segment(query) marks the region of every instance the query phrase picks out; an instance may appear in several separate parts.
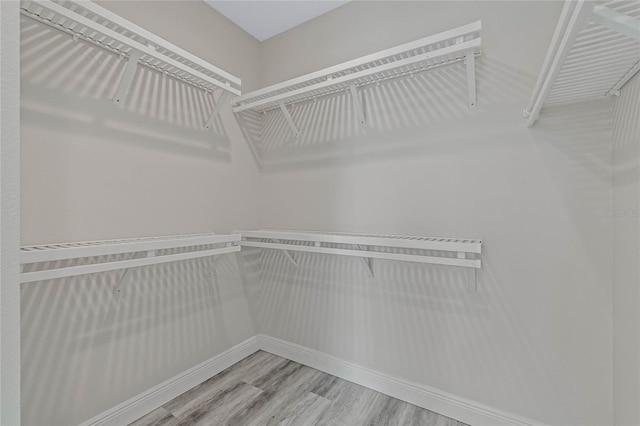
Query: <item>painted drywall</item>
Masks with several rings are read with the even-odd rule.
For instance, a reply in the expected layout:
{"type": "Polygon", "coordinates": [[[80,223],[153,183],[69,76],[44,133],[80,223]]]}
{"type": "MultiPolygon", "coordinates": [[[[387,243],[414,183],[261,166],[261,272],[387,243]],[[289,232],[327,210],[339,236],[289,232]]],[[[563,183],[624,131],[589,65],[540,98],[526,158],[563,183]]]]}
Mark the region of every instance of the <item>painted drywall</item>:
{"type": "MultiPolygon", "coordinates": [[[[298,253],[300,268],[294,268],[280,252],[263,253],[258,322],[262,333],[325,352],[374,370],[420,382],[493,407],[553,425],[599,425],[613,422],[612,381],[612,224],[604,212],[611,207],[611,140],[612,100],[575,105],[571,108],[546,108],[535,128],[527,128],[520,112],[527,103],[560,12],[559,2],[354,2],[264,42],[264,84],[276,82],[401,43],[481,19],[483,53],[477,64],[478,107],[467,107],[465,69],[462,64],[361,90],[369,125],[360,127],[347,93],[291,108],[303,136],[293,141],[285,124],[273,113],[263,147],[263,172],[258,184],[262,227],[483,238],[483,269],[477,275],[478,292],[467,291],[470,278],[464,270],[374,260],[374,279],[369,279],[362,259],[298,253]]],[[[248,251],[244,254],[251,265],[260,262],[260,253],[248,251]]]]}
{"type": "Polygon", "coordinates": [[[20,240],[20,130],[19,98],[20,94],[19,67],[19,3],[3,1],[0,5],[0,50],[2,54],[0,58],[0,287],[0,425],[20,425],[20,297],[18,251],[20,240]]]}
{"type": "Polygon", "coordinates": [[[640,78],[636,76],[622,88],[620,97],[616,101],[614,110],[613,135],[613,208],[610,213],[610,219],[613,223],[614,237],[614,363],[614,412],[616,425],[640,425],[640,242],[640,123],[637,119],[640,115],[640,78]]]}
{"type": "MultiPolygon", "coordinates": [[[[256,184],[257,168],[228,105],[224,107],[212,133],[202,129],[214,102],[212,96],[144,68],[139,68],[124,106],[117,108],[111,101],[125,61],[24,17],[21,27],[22,93],[22,244],[213,232],[225,233],[237,228],[257,226],[256,184]]],[[[234,255],[220,256],[214,270],[211,258],[136,269],[127,275],[120,294],[113,293],[123,271],[22,285],[22,419],[25,424],[67,425],[80,423],[208,359],[255,334],[234,255]]],[[[259,43],[202,2],[126,2],[105,2],[101,5],[243,79],[243,90],[255,89],[258,79],[259,43]]]]}
{"type": "MultiPolygon", "coordinates": [[[[29,30],[29,22],[23,26],[22,108],[24,115],[22,244],[194,233],[203,231],[225,232],[255,224],[257,211],[253,204],[255,165],[228,106],[222,110],[222,122],[216,123],[223,136],[201,131],[212,105],[212,98],[144,68],[140,68],[125,107],[117,108],[110,102],[125,62],[54,31],[29,30]]],[[[224,17],[200,2],[159,1],[124,1],[99,3],[109,9],[243,79],[243,91],[257,87],[259,43],[224,17]],[[180,18],[190,25],[172,25],[180,18]]]]}

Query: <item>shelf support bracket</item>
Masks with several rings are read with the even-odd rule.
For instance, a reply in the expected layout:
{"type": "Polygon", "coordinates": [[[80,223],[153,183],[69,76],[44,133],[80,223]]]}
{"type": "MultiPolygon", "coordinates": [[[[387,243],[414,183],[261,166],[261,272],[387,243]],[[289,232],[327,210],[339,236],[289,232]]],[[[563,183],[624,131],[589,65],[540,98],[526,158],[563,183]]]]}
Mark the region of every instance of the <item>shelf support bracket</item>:
{"type": "Polygon", "coordinates": [[[121,294],[121,290],[124,284],[128,283],[130,275],[131,275],[131,268],[129,268],[124,271],[121,276],[113,291],[114,296],[118,299],[118,303],[119,302],[121,294]]]}
{"type": "Polygon", "coordinates": [[[213,256],[212,260],[211,261],[207,275],[211,278],[211,284],[214,289],[218,284],[217,267],[218,269],[218,256],[213,256]]]}
{"type": "Polygon", "coordinates": [[[468,288],[469,292],[476,292],[478,291],[477,284],[477,269],[475,268],[466,268],[471,270],[468,272],[469,276],[468,283],[468,288]]]}
{"type": "Polygon", "coordinates": [[[620,89],[632,78],[640,71],[640,61],[638,61],[618,82],[607,92],[605,96],[612,96],[610,95],[619,96],[620,94],[620,89]]]}
{"type": "MultiPolygon", "coordinates": [[[[472,292],[476,292],[477,290],[477,281],[476,268],[466,268],[471,270],[467,272],[468,279],[467,283],[468,289],[468,291],[472,292]]],[[[457,252],[457,258],[460,259],[466,259],[466,253],[464,252],[457,252]]]]}
{"type": "Polygon", "coordinates": [[[129,55],[129,59],[125,67],[125,70],[115,95],[113,102],[116,105],[121,105],[124,97],[128,91],[133,81],[138,62],[143,52],[136,50],[132,50],[129,55]]]}
{"type": "MultiPolygon", "coordinates": [[[[369,277],[372,278],[374,277],[373,266],[373,260],[374,259],[370,258],[363,257],[361,258],[365,264],[367,268],[369,277]]],[[[358,245],[358,249],[362,251],[366,251],[368,247],[358,245]]]]}
{"type": "Polygon", "coordinates": [[[229,94],[229,91],[223,91],[218,100],[215,104],[213,109],[209,117],[204,126],[206,130],[210,130],[213,126],[214,121],[219,114],[223,104],[226,100],[229,94]]]}
{"type": "Polygon", "coordinates": [[[366,120],[362,103],[358,95],[358,91],[354,83],[349,84],[349,88],[352,98],[354,105],[355,110],[359,120],[360,124],[366,125],[366,120]]]}
{"type": "Polygon", "coordinates": [[[292,132],[296,138],[299,136],[299,131],[294,122],[287,108],[284,104],[283,102],[279,102],[279,106],[292,132]]]}
{"type": "MultiPolygon", "coordinates": [[[[283,250],[285,249],[281,250],[283,251],[285,255],[289,260],[296,268],[298,267],[298,263],[297,262],[291,253],[287,250],[283,250]]],[[[275,239],[271,239],[274,243],[279,244],[280,242],[279,240],[275,239]]]]}
{"type": "Polygon", "coordinates": [[[634,18],[630,16],[622,14],[605,6],[599,5],[595,5],[592,14],[592,19],[596,22],[610,29],[630,37],[636,40],[640,40],[640,20],[634,18]]]}
{"type": "Polygon", "coordinates": [[[477,99],[476,87],[475,58],[475,54],[472,50],[466,53],[466,59],[465,59],[467,75],[468,85],[468,95],[469,105],[472,109],[476,107],[477,99]]]}
{"type": "MultiPolygon", "coordinates": [[[[131,275],[131,270],[134,268],[125,269],[120,278],[113,291],[114,294],[119,300],[121,292],[122,287],[127,283],[128,283],[131,275]]],[[[134,254],[134,258],[142,258],[151,257],[155,256],[155,250],[150,250],[152,251],[142,252],[141,256],[136,257],[134,254]]]]}

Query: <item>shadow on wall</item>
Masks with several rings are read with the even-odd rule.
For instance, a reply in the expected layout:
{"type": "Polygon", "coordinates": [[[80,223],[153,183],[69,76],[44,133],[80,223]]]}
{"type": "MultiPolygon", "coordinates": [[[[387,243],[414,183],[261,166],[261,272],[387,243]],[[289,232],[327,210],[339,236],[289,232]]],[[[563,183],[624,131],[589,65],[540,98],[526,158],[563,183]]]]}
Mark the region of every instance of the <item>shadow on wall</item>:
{"type": "Polygon", "coordinates": [[[540,120],[531,129],[531,134],[538,150],[552,150],[562,155],[541,155],[545,160],[547,175],[553,179],[555,188],[559,189],[562,196],[557,198],[563,203],[557,207],[570,212],[571,221],[569,225],[575,230],[574,234],[583,241],[575,250],[581,250],[586,258],[590,258],[589,267],[592,274],[597,275],[603,285],[609,286],[611,276],[603,275],[596,266],[605,260],[596,252],[583,249],[604,243],[598,238],[599,233],[594,231],[594,226],[603,227],[603,232],[608,234],[611,223],[607,218],[606,213],[611,207],[610,198],[596,197],[592,195],[610,192],[612,173],[612,131],[614,98],[610,97],[601,99],[569,104],[548,106],[543,109],[540,120]]]}
{"type": "Polygon", "coordinates": [[[479,401],[486,400],[482,396],[488,385],[494,389],[492,393],[516,393],[527,403],[536,403],[536,394],[531,391],[526,372],[535,371],[550,394],[563,386],[552,373],[553,366],[536,347],[527,326],[521,320],[509,293],[503,291],[504,279],[493,265],[487,262],[474,278],[475,271],[467,268],[373,259],[374,278],[367,275],[367,268],[361,258],[294,252],[298,267],[288,260],[282,251],[245,248],[242,252],[243,261],[250,265],[260,264],[260,277],[248,287],[260,294],[257,318],[262,333],[316,349],[369,368],[459,394],[462,387],[465,394],[479,401]],[[510,324],[507,337],[495,329],[496,322],[510,324]],[[496,357],[502,360],[499,366],[485,362],[496,357]],[[536,354],[524,358],[521,353],[536,354]],[[473,290],[474,279],[479,290],[473,290]]]}
{"type": "MultiPolygon", "coordinates": [[[[477,110],[469,110],[464,92],[446,99],[460,108],[427,119],[431,124],[406,123],[398,132],[361,141],[362,153],[332,150],[334,135],[319,127],[316,145],[302,134],[299,140],[279,141],[281,148],[273,147],[273,152],[296,151],[302,155],[280,156],[281,162],[264,165],[267,170],[365,160],[377,156],[424,154],[419,162],[385,161],[386,170],[358,167],[355,174],[350,167],[318,169],[316,173],[295,175],[304,191],[320,176],[305,209],[296,210],[300,192],[295,184],[267,194],[267,199],[285,203],[283,209],[298,213],[285,216],[301,229],[335,229],[425,235],[458,233],[483,238],[483,269],[477,273],[478,292],[469,292],[467,271],[461,268],[374,260],[374,279],[369,278],[361,258],[295,252],[298,269],[280,251],[243,249],[244,264],[260,269],[258,279],[249,280],[248,294],[260,294],[257,316],[260,332],[324,352],[365,367],[427,385],[551,424],[605,424],[610,409],[605,403],[593,411],[583,410],[608,394],[610,351],[593,349],[610,336],[610,301],[611,252],[609,243],[611,224],[603,212],[610,207],[611,157],[611,100],[546,109],[534,128],[528,129],[519,109],[531,93],[523,81],[513,93],[500,65],[492,72],[482,69],[477,110]],[[381,189],[376,175],[393,172],[392,184],[381,189]],[[403,193],[402,179],[415,184],[414,190],[403,193]],[[427,201],[414,204],[416,190],[427,201]],[[308,218],[316,207],[323,213],[308,218]],[[311,154],[315,148],[327,157],[311,154]]],[[[334,111],[321,103],[344,101],[344,112],[352,117],[351,135],[361,131],[345,93],[292,108],[292,112],[315,107],[321,116],[334,111]]],[[[265,226],[277,228],[282,222],[279,209],[265,226]]],[[[392,83],[414,85],[416,77],[392,83]]],[[[345,138],[344,146],[355,146],[360,142],[345,138]]],[[[383,85],[369,89],[382,92],[383,85]]],[[[421,99],[435,108],[433,100],[421,99]]],[[[396,124],[402,115],[396,111],[396,124]]]]}
{"type": "Polygon", "coordinates": [[[22,16],[21,27],[21,78],[22,90],[21,109],[29,124],[60,133],[71,132],[76,136],[86,136],[87,140],[101,139],[110,143],[137,145],[148,149],[168,151],[175,154],[201,157],[230,162],[230,143],[221,118],[217,117],[209,133],[203,127],[215,104],[214,94],[177,80],[144,66],[137,67],[132,85],[121,107],[112,103],[127,60],[81,40],[76,41],[69,35],[22,16]]]}
{"type": "MultiPolygon", "coordinates": [[[[228,333],[230,301],[243,299],[235,256],[222,255],[212,258],[202,258],[130,269],[125,277],[122,270],[26,284],[22,284],[22,392],[24,404],[23,417],[24,424],[77,424],[207,359],[214,353],[233,344],[228,333]]],[[[95,258],[60,262],[77,264],[96,262],[95,258]]],[[[47,269],[52,265],[38,264],[38,269],[47,269]]]]}
{"type": "MultiPolygon", "coordinates": [[[[507,65],[482,56],[476,63],[478,105],[476,109],[468,106],[466,66],[462,63],[365,86],[359,89],[367,124],[361,125],[348,90],[324,97],[291,105],[289,109],[293,119],[300,132],[298,138],[293,135],[281,111],[277,107],[261,113],[246,111],[236,114],[245,136],[252,146],[255,155],[262,168],[268,170],[286,167],[307,167],[314,164],[321,165],[339,160],[356,161],[393,154],[408,155],[426,150],[431,152],[439,147],[431,141],[445,142],[459,138],[471,124],[478,124],[478,130],[492,132],[492,127],[483,124],[488,115],[496,115],[496,107],[518,104],[527,97],[532,84],[531,77],[522,73],[507,65]],[[464,122],[465,126],[456,126],[456,122],[464,122]]],[[[520,108],[514,111],[520,115],[520,108]]]]}
{"type": "MultiPolygon", "coordinates": [[[[618,119],[614,127],[614,136],[613,134],[614,146],[613,148],[616,153],[625,153],[622,155],[619,154],[615,156],[615,181],[618,186],[623,187],[637,185],[638,163],[638,139],[640,139],[640,120],[635,120],[627,123],[622,119],[618,119]]],[[[617,113],[613,114],[617,117],[640,117],[640,103],[636,101],[640,98],[640,76],[636,76],[623,87],[624,93],[617,101],[615,107],[617,113]]]]}
{"type": "Polygon", "coordinates": [[[611,164],[607,152],[611,152],[612,128],[614,97],[598,99],[569,104],[548,106],[543,109],[540,120],[531,128],[531,132],[537,144],[549,145],[564,153],[567,159],[571,159],[574,164],[573,169],[566,172],[576,176],[581,176],[588,171],[590,175],[595,175],[603,180],[610,181],[611,175],[611,164]]]}

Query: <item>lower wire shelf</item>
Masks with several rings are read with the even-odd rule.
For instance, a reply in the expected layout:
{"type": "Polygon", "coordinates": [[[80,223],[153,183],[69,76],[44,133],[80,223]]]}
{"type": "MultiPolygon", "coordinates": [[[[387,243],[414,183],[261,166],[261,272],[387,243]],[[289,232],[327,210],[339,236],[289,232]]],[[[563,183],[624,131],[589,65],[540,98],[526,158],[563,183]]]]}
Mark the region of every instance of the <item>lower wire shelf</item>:
{"type": "Polygon", "coordinates": [[[367,259],[383,259],[464,267],[480,269],[482,265],[480,257],[482,249],[482,241],[478,239],[446,238],[410,236],[298,231],[270,230],[259,230],[257,231],[235,231],[242,236],[240,246],[284,250],[290,260],[297,265],[297,263],[288,251],[295,251],[339,255],[361,257],[367,259]],[[398,252],[398,249],[403,249],[412,253],[398,252]]]}
{"type": "Polygon", "coordinates": [[[237,231],[230,235],[204,234],[53,244],[20,247],[20,260],[22,270],[20,276],[21,283],[33,282],[124,269],[212,256],[241,251],[241,246],[282,250],[294,265],[299,266],[291,252],[304,252],[359,257],[365,260],[371,277],[373,274],[372,259],[381,259],[469,268],[473,270],[481,269],[482,240],[474,239],[324,232],[279,230],[257,230],[253,231],[237,231]],[[73,259],[85,259],[84,264],[67,264],[73,259]],[[53,267],[46,269],[35,267],[53,261],[53,267]]]}
{"type": "Polygon", "coordinates": [[[94,241],[28,246],[20,247],[20,263],[23,269],[20,275],[20,283],[25,283],[94,273],[131,268],[212,256],[240,251],[240,236],[236,234],[227,235],[209,234],[198,234],[194,235],[185,235],[117,240],[94,241]],[[88,258],[98,257],[97,262],[75,266],[66,266],[60,267],[57,261],[88,258]],[[45,262],[56,262],[54,268],[35,270],[26,270],[30,264],[41,264],[45,262]],[[104,256],[120,255],[131,254],[134,258],[111,260],[104,260],[104,256]]]}

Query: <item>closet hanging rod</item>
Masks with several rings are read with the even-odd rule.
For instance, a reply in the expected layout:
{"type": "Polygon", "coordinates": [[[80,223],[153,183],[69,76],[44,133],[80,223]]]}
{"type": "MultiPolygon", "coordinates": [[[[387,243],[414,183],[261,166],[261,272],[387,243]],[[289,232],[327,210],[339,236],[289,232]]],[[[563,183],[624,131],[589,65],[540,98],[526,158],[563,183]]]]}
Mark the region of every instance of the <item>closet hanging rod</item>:
{"type": "Polygon", "coordinates": [[[28,271],[24,270],[21,274],[22,283],[124,269],[212,256],[239,251],[240,236],[235,234],[229,235],[207,234],[197,234],[195,235],[186,235],[118,240],[94,241],[42,245],[32,246],[23,246],[20,250],[20,261],[21,265],[31,264],[54,261],[120,254],[134,254],[139,257],[123,260],[107,261],[67,267],[56,267],[49,269],[28,271]],[[158,254],[157,250],[188,249],[177,253],[158,254]]]}
{"type": "Polygon", "coordinates": [[[167,74],[180,80],[209,91],[220,89],[240,96],[240,90],[232,85],[241,86],[240,79],[181,48],[105,9],[87,0],[68,0],[64,2],[56,2],[49,0],[21,1],[21,14],[65,32],[115,53],[128,58],[135,57],[138,63],[167,74]]]}
{"type": "MultiPolygon", "coordinates": [[[[350,85],[362,86],[398,76],[421,72],[428,69],[464,61],[471,67],[470,58],[480,55],[481,41],[480,35],[481,21],[476,22],[371,54],[251,92],[236,98],[232,101],[233,111],[237,113],[247,110],[262,111],[277,107],[281,104],[290,104],[344,90],[351,89],[350,85]]],[[[474,82],[469,75],[469,86],[473,88],[473,97],[469,99],[471,106],[475,106],[475,69],[472,75],[474,82]]]]}

